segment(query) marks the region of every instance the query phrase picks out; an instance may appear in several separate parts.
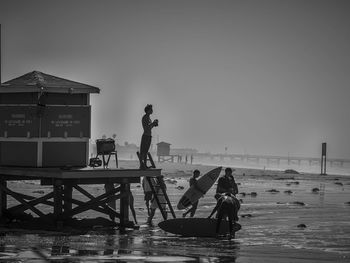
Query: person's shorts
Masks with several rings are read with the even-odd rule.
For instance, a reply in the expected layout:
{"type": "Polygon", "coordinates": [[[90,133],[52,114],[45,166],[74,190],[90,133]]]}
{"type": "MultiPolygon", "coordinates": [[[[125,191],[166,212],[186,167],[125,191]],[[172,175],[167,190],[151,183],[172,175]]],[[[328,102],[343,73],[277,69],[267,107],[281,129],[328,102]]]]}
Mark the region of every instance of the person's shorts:
{"type": "Polygon", "coordinates": [[[151,201],[152,200],[153,194],[152,192],[145,192],[144,195],[144,200],[147,201],[151,201]]]}

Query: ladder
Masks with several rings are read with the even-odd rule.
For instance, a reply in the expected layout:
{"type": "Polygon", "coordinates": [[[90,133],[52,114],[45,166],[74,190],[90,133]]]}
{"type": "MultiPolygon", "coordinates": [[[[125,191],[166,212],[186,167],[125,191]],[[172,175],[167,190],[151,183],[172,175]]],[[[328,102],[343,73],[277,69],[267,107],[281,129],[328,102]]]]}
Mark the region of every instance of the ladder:
{"type": "Polygon", "coordinates": [[[171,203],[167,194],[165,184],[162,176],[151,177],[147,176],[146,178],[149,184],[156,202],[164,220],[168,219],[167,218],[167,214],[168,212],[164,206],[164,209],[162,205],[166,204],[168,206],[173,218],[176,218],[176,216],[171,204],[171,203]],[[158,195],[160,194],[164,195],[165,200],[165,203],[161,201],[158,195]],[[155,180],[156,185],[153,185],[152,178],[156,179],[155,180]],[[162,193],[159,193],[156,189],[158,186],[161,192],[162,193]]]}
{"type": "MultiPolygon", "coordinates": [[[[163,176],[146,176],[146,179],[151,189],[156,202],[164,220],[166,220],[168,211],[164,208],[163,207],[164,204],[168,206],[173,218],[176,218],[176,216],[166,191],[166,188],[165,183],[163,179],[163,176]],[[158,195],[160,194],[164,195],[165,203],[161,201],[158,195]],[[161,193],[158,192],[156,188],[160,189],[161,193]]],[[[149,160],[151,164],[151,168],[156,168],[155,164],[152,157],[150,153],[149,152],[147,153],[148,159],[146,160],[149,160]]],[[[140,155],[138,151],[137,154],[141,164],[142,160],[140,159],[140,155]]]]}

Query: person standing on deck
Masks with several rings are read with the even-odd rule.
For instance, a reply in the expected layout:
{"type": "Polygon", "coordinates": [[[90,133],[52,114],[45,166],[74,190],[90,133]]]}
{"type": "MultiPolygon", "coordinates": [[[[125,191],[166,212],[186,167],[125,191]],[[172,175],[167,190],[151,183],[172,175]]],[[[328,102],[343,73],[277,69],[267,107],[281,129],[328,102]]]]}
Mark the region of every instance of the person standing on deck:
{"type": "MultiPolygon", "coordinates": [[[[196,170],[193,171],[193,176],[191,177],[189,183],[191,188],[192,184],[196,189],[197,185],[197,179],[200,175],[200,171],[196,169],[196,170]]],[[[193,203],[191,208],[184,213],[183,212],[183,217],[186,217],[187,214],[190,213],[190,217],[194,217],[194,215],[196,211],[198,206],[199,200],[198,200],[194,203],[193,203]]]]}
{"type": "Polygon", "coordinates": [[[153,108],[151,104],[147,104],[144,110],[145,112],[144,116],[142,118],[142,124],[144,132],[143,132],[141,140],[140,149],[140,169],[144,170],[148,168],[147,165],[147,155],[151,144],[152,138],[152,128],[158,126],[158,121],[157,119],[152,122],[150,116],[153,112],[153,108]]]}
{"type": "Polygon", "coordinates": [[[219,178],[217,186],[216,193],[222,194],[223,193],[230,193],[234,195],[238,194],[238,188],[234,178],[232,174],[233,170],[230,168],[226,168],[225,171],[225,175],[219,178]]]}

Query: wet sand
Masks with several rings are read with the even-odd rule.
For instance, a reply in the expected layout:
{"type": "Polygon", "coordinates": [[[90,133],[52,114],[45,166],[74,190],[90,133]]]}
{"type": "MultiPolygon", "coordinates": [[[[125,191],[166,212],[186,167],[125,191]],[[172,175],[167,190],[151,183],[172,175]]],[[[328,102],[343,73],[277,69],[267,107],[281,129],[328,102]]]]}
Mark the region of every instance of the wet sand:
{"type": "MultiPolygon", "coordinates": [[[[0,247],[0,262],[200,262],[350,262],[350,187],[350,176],[324,176],[308,174],[288,174],[278,171],[267,171],[241,168],[234,172],[236,180],[239,185],[239,197],[243,202],[239,213],[241,229],[233,240],[206,238],[185,238],[166,233],[157,227],[157,223],[163,219],[157,210],[154,220],[154,227],[146,226],[147,214],[143,198],[143,192],[140,184],[132,184],[131,189],[135,199],[135,209],[140,226],[139,230],[128,230],[124,233],[116,229],[98,225],[86,233],[78,234],[1,228],[0,247]]],[[[212,167],[199,165],[171,164],[158,164],[166,180],[169,196],[174,208],[188,186],[188,180],[194,169],[199,169],[203,174],[212,167]]],[[[196,215],[198,217],[207,217],[215,205],[214,193],[215,186],[200,200],[196,215]]],[[[40,190],[39,196],[45,193],[45,188],[32,182],[10,183],[10,189],[30,193],[40,190]]],[[[102,184],[89,188],[90,193],[96,193],[104,191],[102,184]]],[[[125,168],[138,166],[135,162],[122,161],[120,166],[125,168]]],[[[96,217],[103,215],[89,212],[79,215],[80,218],[96,217]]],[[[181,218],[183,211],[175,210],[176,216],[181,218]]]]}

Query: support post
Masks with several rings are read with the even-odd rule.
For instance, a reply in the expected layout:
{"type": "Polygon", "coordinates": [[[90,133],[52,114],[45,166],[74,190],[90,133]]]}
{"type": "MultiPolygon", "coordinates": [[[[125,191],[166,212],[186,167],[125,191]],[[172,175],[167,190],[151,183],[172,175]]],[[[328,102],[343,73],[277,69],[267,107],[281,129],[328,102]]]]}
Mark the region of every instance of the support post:
{"type": "Polygon", "coordinates": [[[120,200],[120,225],[123,227],[127,226],[127,225],[129,221],[129,200],[130,184],[126,183],[121,183],[120,186],[121,197],[120,200]]]}
{"type": "Polygon", "coordinates": [[[54,198],[54,210],[53,212],[54,216],[54,220],[57,221],[61,216],[63,211],[63,207],[62,186],[62,180],[58,179],[59,180],[54,180],[53,186],[54,198]]]}
{"type": "Polygon", "coordinates": [[[72,197],[73,188],[72,185],[69,183],[65,183],[67,184],[64,184],[63,198],[64,200],[64,212],[67,212],[72,210],[72,201],[71,203],[72,197]]]}
{"type": "MultiPolygon", "coordinates": [[[[0,187],[0,218],[2,218],[6,209],[7,209],[7,196],[6,192],[2,190],[2,187],[0,187]]],[[[0,179],[0,185],[6,188],[7,187],[7,183],[5,179],[1,176],[0,179]]]]}
{"type": "Polygon", "coordinates": [[[327,149],[327,143],[323,142],[325,143],[322,143],[322,147],[321,162],[321,175],[325,175],[327,174],[326,171],[327,154],[326,155],[327,149]]]}

